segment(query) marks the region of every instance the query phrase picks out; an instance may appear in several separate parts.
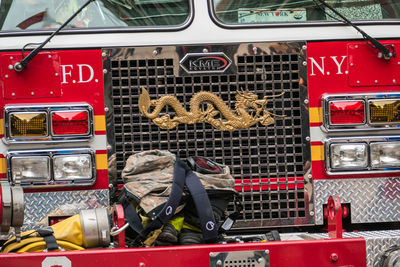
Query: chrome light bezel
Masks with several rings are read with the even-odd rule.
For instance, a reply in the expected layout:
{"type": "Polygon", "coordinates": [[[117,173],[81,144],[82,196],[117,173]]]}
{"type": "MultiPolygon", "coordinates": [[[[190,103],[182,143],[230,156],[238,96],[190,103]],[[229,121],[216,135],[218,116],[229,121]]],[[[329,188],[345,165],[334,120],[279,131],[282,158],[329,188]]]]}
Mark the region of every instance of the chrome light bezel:
{"type": "Polygon", "coordinates": [[[395,131],[395,130],[399,131],[400,122],[398,123],[370,123],[370,116],[369,103],[372,101],[400,100],[400,92],[384,92],[379,94],[375,93],[361,93],[344,95],[342,94],[328,94],[323,96],[322,101],[322,124],[321,129],[325,132],[331,133],[342,132],[370,131],[378,131],[385,130],[395,131]],[[330,117],[330,103],[333,101],[364,101],[364,112],[365,116],[364,123],[360,124],[332,124],[330,117]]]}
{"type": "Polygon", "coordinates": [[[64,149],[49,149],[27,150],[10,150],[6,156],[7,172],[8,181],[12,184],[20,183],[24,188],[38,188],[61,187],[91,186],[97,181],[96,162],[95,151],[90,148],[66,148],[64,149]],[[12,166],[11,159],[14,157],[29,157],[31,156],[48,156],[50,159],[50,180],[46,182],[33,182],[13,181],[12,176],[12,166]],[[63,180],[54,180],[54,167],[53,160],[54,156],[65,155],[78,155],[80,154],[89,154],[91,159],[92,164],[91,169],[92,177],[91,179],[63,180]]]}
{"type": "Polygon", "coordinates": [[[325,167],[326,171],[328,175],[340,175],[363,174],[368,174],[391,173],[400,173],[400,167],[389,168],[387,167],[373,167],[371,163],[371,151],[370,144],[379,142],[380,143],[400,143],[400,136],[390,136],[392,137],[384,136],[355,136],[353,137],[339,137],[329,138],[325,140],[324,145],[325,167]],[[330,152],[330,146],[333,144],[338,144],[338,143],[342,144],[363,143],[367,143],[368,155],[368,164],[366,168],[360,169],[333,169],[331,165],[330,152]]]}
{"type": "Polygon", "coordinates": [[[94,115],[93,108],[88,103],[68,103],[68,105],[64,103],[65,104],[51,104],[25,105],[21,104],[17,105],[6,105],[4,108],[3,119],[4,117],[4,137],[3,139],[6,144],[12,144],[19,143],[17,144],[34,143],[43,143],[66,142],[79,142],[91,140],[94,136],[94,115]],[[46,113],[46,118],[47,136],[43,137],[15,137],[11,136],[10,114],[15,113],[38,113],[42,112],[46,113]],[[70,135],[54,135],[52,128],[51,114],[58,111],[87,111],[89,123],[88,122],[89,129],[86,134],[70,135]]]}

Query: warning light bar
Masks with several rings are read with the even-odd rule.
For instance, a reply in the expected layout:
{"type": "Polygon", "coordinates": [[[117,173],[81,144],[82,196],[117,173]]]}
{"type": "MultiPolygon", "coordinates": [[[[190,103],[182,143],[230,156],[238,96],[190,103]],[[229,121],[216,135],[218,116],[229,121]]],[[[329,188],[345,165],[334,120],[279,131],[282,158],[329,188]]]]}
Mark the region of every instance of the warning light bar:
{"type": "Polygon", "coordinates": [[[67,106],[65,105],[59,105],[43,106],[39,105],[35,106],[6,106],[4,112],[5,140],[9,143],[40,142],[83,141],[93,138],[93,110],[91,106],[86,104],[72,104],[67,106]]]}
{"type": "Polygon", "coordinates": [[[323,111],[323,126],[328,131],[341,131],[364,130],[378,130],[384,128],[385,130],[396,129],[398,130],[400,125],[400,93],[391,93],[389,94],[365,94],[335,95],[325,96],[322,103],[323,111]]]}

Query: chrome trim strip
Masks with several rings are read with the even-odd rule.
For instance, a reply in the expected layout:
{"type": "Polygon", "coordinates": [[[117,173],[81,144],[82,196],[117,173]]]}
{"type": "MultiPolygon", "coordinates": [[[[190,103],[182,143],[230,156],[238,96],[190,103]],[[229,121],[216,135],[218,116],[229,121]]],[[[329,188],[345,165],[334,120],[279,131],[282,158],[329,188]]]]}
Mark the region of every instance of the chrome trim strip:
{"type": "Polygon", "coordinates": [[[26,105],[22,104],[14,105],[6,105],[4,108],[3,119],[4,117],[4,135],[3,142],[6,144],[41,143],[68,142],[78,142],[87,141],[92,139],[94,135],[94,113],[93,109],[90,104],[84,103],[65,103],[61,104],[46,104],[31,105],[33,104],[26,105]],[[47,116],[47,137],[11,137],[11,126],[9,120],[9,114],[13,113],[16,112],[23,112],[28,113],[41,112],[45,112],[47,116]],[[89,129],[88,134],[84,135],[51,135],[50,132],[52,132],[51,121],[51,113],[58,111],[81,111],[83,110],[88,111],[89,129]]]}
{"type": "MultiPolygon", "coordinates": [[[[315,26],[342,26],[349,27],[349,26],[340,21],[322,21],[324,22],[316,21],[299,22],[293,23],[289,22],[285,23],[265,23],[243,24],[229,24],[222,21],[216,16],[214,8],[213,9],[214,0],[208,0],[208,5],[209,15],[212,21],[218,26],[222,28],[232,29],[255,28],[267,28],[290,27],[310,27],[315,26]]],[[[351,21],[357,25],[379,25],[396,24],[400,24],[400,18],[399,20],[377,21],[351,21]]]]}
{"type": "Polygon", "coordinates": [[[331,94],[324,95],[322,99],[322,111],[323,123],[321,129],[325,132],[331,133],[342,132],[367,131],[389,130],[393,131],[395,130],[400,131],[400,123],[391,123],[373,124],[369,122],[370,112],[368,103],[373,100],[400,100],[400,92],[384,92],[380,93],[363,93],[345,95],[331,94]],[[329,102],[333,100],[344,101],[365,101],[365,113],[366,119],[364,124],[358,125],[353,124],[349,125],[330,125],[329,108],[329,102]]]}
{"type": "MultiPolygon", "coordinates": [[[[113,33],[120,33],[143,32],[156,32],[173,31],[177,31],[182,30],[186,28],[193,22],[194,14],[194,7],[193,0],[187,0],[189,5],[188,6],[188,16],[185,21],[181,24],[176,26],[168,26],[158,27],[154,26],[148,27],[143,26],[141,27],[136,27],[114,28],[110,27],[106,28],[91,28],[69,29],[65,29],[60,31],[57,35],[76,34],[90,34],[113,33]]],[[[49,35],[56,30],[35,30],[33,31],[0,31],[0,36],[17,36],[40,35],[49,35]]]]}
{"type": "Polygon", "coordinates": [[[371,167],[370,156],[370,150],[369,146],[371,142],[380,142],[384,143],[396,141],[397,139],[400,144],[400,136],[354,136],[350,137],[343,137],[329,138],[325,140],[324,145],[325,162],[326,170],[328,175],[340,175],[363,174],[391,173],[400,173],[400,168],[385,168],[379,169],[371,167]],[[330,165],[330,145],[334,143],[343,143],[341,144],[350,143],[366,143],[368,147],[367,146],[368,152],[368,167],[362,170],[358,170],[354,171],[348,170],[346,171],[342,169],[337,171],[333,170],[330,165]]]}
{"type": "Polygon", "coordinates": [[[50,157],[50,182],[37,182],[39,183],[31,182],[27,183],[21,182],[21,186],[25,188],[44,188],[65,187],[88,186],[93,185],[96,181],[97,177],[96,166],[96,162],[95,151],[90,148],[71,148],[69,149],[49,149],[27,150],[12,150],[8,152],[6,158],[7,170],[7,174],[8,180],[10,184],[15,184],[12,180],[12,173],[11,158],[15,156],[33,156],[46,155],[50,157]],[[92,162],[92,179],[72,180],[64,180],[56,181],[54,178],[54,172],[53,157],[60,155],[76,155],[79,154],[90,154],[92,162]]]}

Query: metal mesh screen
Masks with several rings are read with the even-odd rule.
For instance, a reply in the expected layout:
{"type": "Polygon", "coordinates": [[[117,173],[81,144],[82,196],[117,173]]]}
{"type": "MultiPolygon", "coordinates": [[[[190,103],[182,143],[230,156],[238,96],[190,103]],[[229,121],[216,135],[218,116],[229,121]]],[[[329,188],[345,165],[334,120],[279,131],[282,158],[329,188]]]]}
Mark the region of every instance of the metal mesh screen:
{"type": "MultiPolygon", "coordinates": [[[[153,149],[169,150],[183,159],[192,156],[204,156],[229,166],[236,181],[236,190],[240,192],[240,198],[245,208],[235,227],[257,227],[271,225],[296,225],[296,219],[306,217],[306,201],[304,191],[304,174],[303,141],[300,98],[299,55],[295,53],[274,55],[238,55],[234,58],[235,66],[233,73],[225,74],[200,74],[180,76],[174,72],[179,64],[177,58],[149,59],[111,59],[112,83],[112,101],[114,112],[115,143],[118,178],[129,156],[136,152],[153,149]],[[189,110],[189,101],[194,94],[201,91],[213,92],[218,96],[235,112],[236,93],[244,89],[256,94],[260,98],[275,95],[269,99],[266,108],[274,115],[275,123],[268,126],[257,124],[249,128],[230,132],[217,130],[207,123],[197,123],[193,125],[181,124],[171,130],[162,130],[150,120],[141,114],[138,108],[138,99],[142,86],[147,89],[152,100],[157,99],[164,95],[174,95],[185,108],[189,110]]],[[[160,115],[167,114],[174,115],[175,111],[170,107],[166,107],[160,115]]],[[[232,204],[228,210],[235,209],[232,204]]]]}

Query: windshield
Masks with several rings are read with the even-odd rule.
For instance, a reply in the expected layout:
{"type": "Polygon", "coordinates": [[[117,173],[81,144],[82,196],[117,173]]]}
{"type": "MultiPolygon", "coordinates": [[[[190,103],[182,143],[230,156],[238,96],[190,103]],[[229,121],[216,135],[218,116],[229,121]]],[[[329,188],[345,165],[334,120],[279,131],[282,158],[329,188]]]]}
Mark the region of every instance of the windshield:
{"type": "MultiPolygon", "coordinates": [[[[90,28],[121,27],[160,26],[170,26],[183,24],[187,19],[189,15],[189,0],[96,0],[87,7],[70,22],[66,28],[90,28]]],[[[57,28],[64,22],[88,0],[0,0],[0,29],[3,31],[16,31],[46,29],[57,28]]]]}
{"type": "MultiPolygon", "coordinates": [[[[334,16],[333,12],[326,8],[318,5],[318,1],[308,0],[286,0],[282,1],[274,0],[214,0],[214,11],[217,18],[224,23],[231,24],[277,23],[288,22],[325,21],[341,20],[334,16]]],[[[400,18],[400,0],[327,0],[326,2],[350,20],[391,20],[400,18]]]]}

